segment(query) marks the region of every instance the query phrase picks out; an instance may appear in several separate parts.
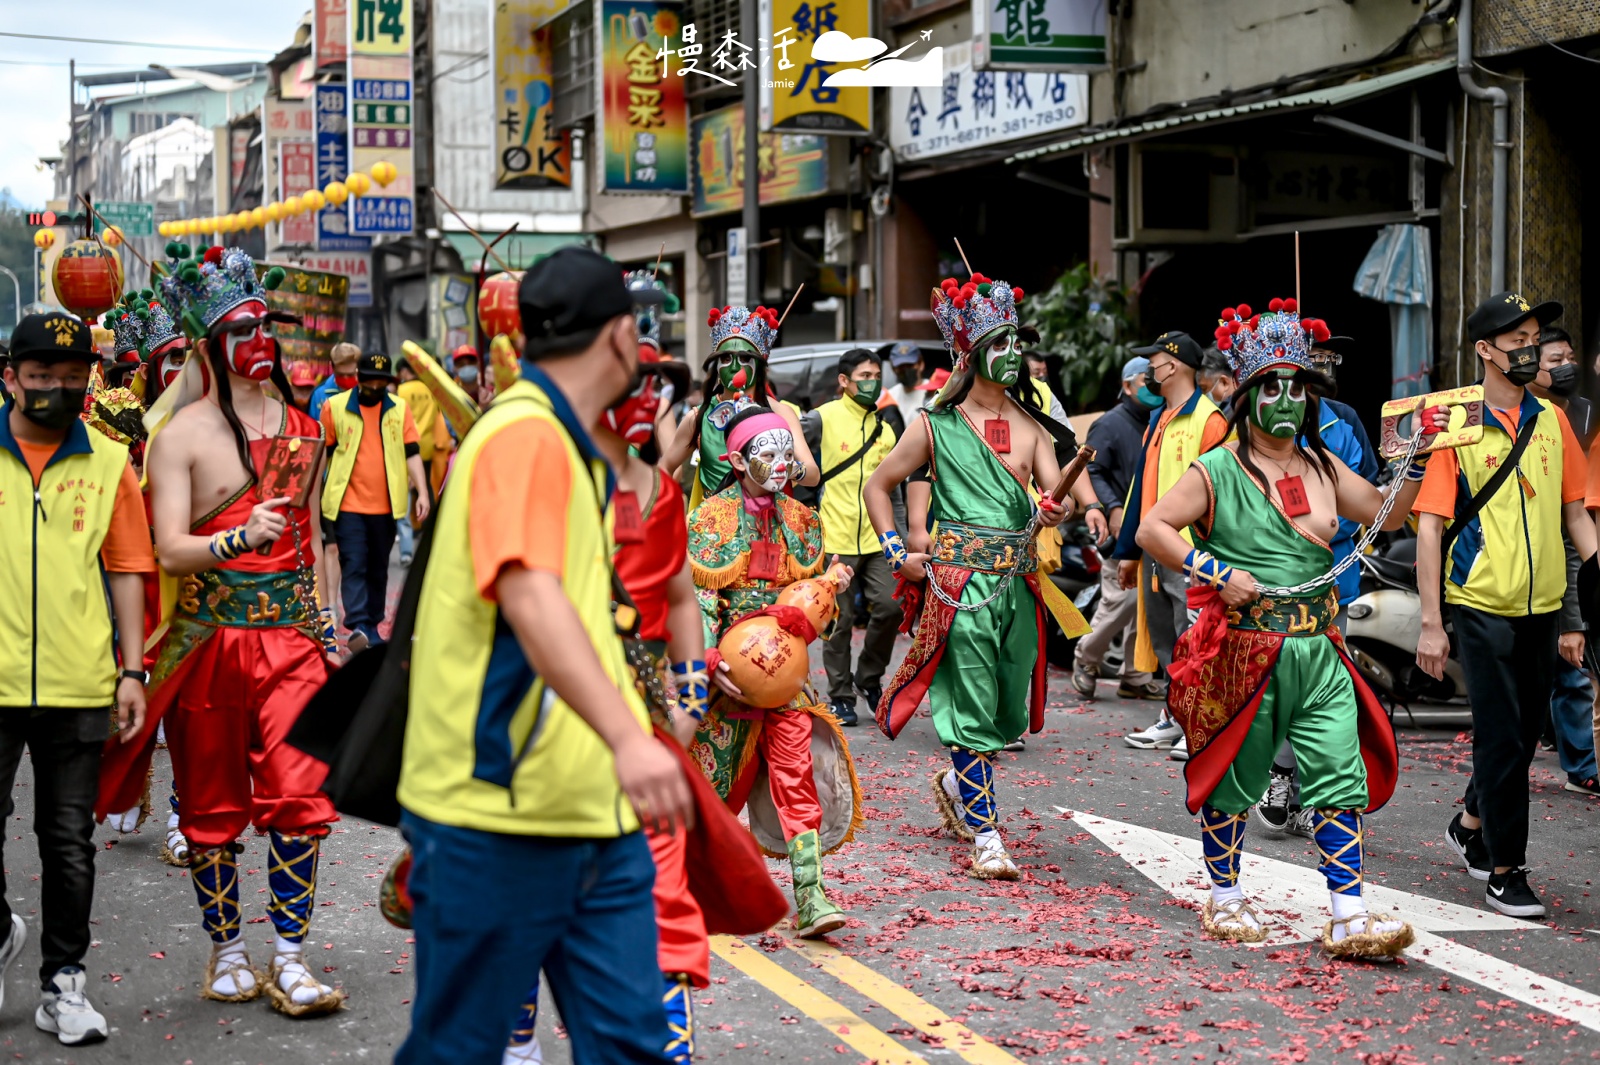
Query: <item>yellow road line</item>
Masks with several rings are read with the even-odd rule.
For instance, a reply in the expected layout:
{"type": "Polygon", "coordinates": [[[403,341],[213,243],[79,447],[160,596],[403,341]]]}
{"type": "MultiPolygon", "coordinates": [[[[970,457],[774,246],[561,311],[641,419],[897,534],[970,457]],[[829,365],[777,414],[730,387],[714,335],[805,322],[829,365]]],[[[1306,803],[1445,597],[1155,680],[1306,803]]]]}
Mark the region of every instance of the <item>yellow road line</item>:
{"type": "Polygon", "coordinates": [[[838,1039],[878,1065],[927,1065],[927,1059],[903,1046],[840,1003],[772,961],[761,951],[734,937],[717,935],[710,937],[711,949],[722,959],[804,1013],[838,1039]]]}
{"type": "Polygon", "coordinates": [[[1022,1065],[1018,1059],[958,1022],[908,989],[855,960],[829,944],[803,940],[790,940],[787,946],[860,994],[873,1000],[921,1031],[941,1040],[944,1048],[973,1065],[1022,1065]]]}

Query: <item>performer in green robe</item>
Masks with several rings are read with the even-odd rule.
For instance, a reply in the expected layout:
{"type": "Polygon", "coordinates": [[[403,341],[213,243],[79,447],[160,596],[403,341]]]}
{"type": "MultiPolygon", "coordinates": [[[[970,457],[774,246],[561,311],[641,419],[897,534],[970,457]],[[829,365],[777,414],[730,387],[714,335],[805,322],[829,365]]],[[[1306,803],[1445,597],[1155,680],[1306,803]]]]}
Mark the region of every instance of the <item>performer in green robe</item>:
{"type": "MultiPolygon", "coordinates": [[[[1287,737],[1299,762],[1302,804],[1317,813],[1314,834],[1334,913],[1323,934],[1324,949],[1335,956],[1394,957],[1414,940],[1409,924],[1367,910],[1363,897],[1363,812],[1380,808],[1393,794],[1398,768],[1397,748],[1387,717],[1351,661],[1335,623],[1339,607],[1329,545],[1341,517],[1371,526],[1384,502],[1379,492],[1325,449],[1318,432],[1318,396],[1331,394],[1333,382],[1311,369],[1310,344],[1329,332],[1321,320],[1300,318],[1294,300],[1272,300],[1268,314],[1256,316],[1247,305],[1224,310],[1217,335],[1241,384],[1232,404],[1235,441],[1201,456],[1143,518],[1137,540],[1158,561],[1191,576],[1190,606],[1204,608],[1175,651],[1168,705],[1189,741],[1188,807],[1199,814],[1212,897],[1202,912],[1202,928],[1215,938],[1255,942],[1266,938],[1266,929],[1238,883],[1246,817],[1267,786],[1274,753],[1287,737]],[[1187,526],[1195,531],[1192,549],[1179,532],[1187,526]]],[[[1385,527],[1401,525],[1420,484],[1420,461],[1407,472],[1385,527]]]]}
{"type": "MultiPolygon", "coordinates": [[[[933,311],[955,359],[955,371],[918,426],[911,426],[863,489],[863,499],[891,566],[900,575],[909,624],[916,625],[912,648],[884,690],[876,712],[879,727],[893,739],[927,694],[940,741],[951,750],[952,766],[934,777],[934,794],[948,831],[975,844],[968,875],[983,879],[1016,879],[1020,873],[1003,846],[995,813],[993,755],[1025,732],[1042,729],[1045,693],[1044,610],[1050,608],[1069,637],[1087,633],[1088,627],[1066,596],[1038,574],[1038,554],[1030,523],[1036,508],[1029,483],[1040,485],[1040,526],[1058,526],[1067,511],[1048,497],[1061,478],[1055,444],[1057,433],[1070,447],[1071,430],[1051,421],[1019,385],[1021,361],[1015,303],[1021,291],[976,273],[964,287],[948,278],[932,296],[933,311]],[[924,466],[930,483],[931,534],[912,516],[911,554],[895,528],[890,491],[924,466]]],[[[1090,527],[1103,539],[1107,531],[1102,510],[1086,480],[1079,480],[1072,492],[1089,510],[1090,527]]]]}

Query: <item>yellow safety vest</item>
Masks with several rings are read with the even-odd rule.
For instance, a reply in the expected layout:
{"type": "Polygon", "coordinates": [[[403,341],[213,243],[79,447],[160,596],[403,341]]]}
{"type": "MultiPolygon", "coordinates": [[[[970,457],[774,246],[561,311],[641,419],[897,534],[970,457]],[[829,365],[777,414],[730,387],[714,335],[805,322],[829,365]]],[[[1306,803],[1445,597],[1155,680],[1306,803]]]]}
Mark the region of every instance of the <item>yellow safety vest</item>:
{"type": "Polygon", "coordinates": [[[438,414],[438,406],[427,386],[420,380],[412,380],[399,384],[397,393],[410,409],[419,439],[419,454],[426,466],[434,457],[434,421],[438,414]]]}
{"type": "Polygon", "coordinates": [[[43,471],[37,491],[24,457],[10,430],[10,402],[0,409],[0,515],[0,564],[6,591],[0,595],[0,708],[107,708],[114,702],[117,676],[111,607],[100,552],[111,522],[118,485],[128,463],[128,449],[76,420],[43,471]]]}
{"type": "Polygon", "coordinates": [[[416,631],[429,637],[414,644],[404,758],[398,797],[405,808],[429,821],[490,832],[540,836],[610,838],[640,827],[618,784],[611,751],[598,733],[538,678],[496,605],[478,594],[469,528],[470,506],[493,509],[498,501],[472,498],[474,466],[486,442],[512,423],[536,418],[559,429],[571,469],[561,586],[580,619],[610,682],[619,689],[643,732],[651,727],[613,624],[610,562],[613,546],[599,505],[610,497],[610,472],[565,400],[543,374],[524,369],[524,377],[500,395],[464,439],[450,483],[442,498],[416,620],[416,631]]]}
{"type": "MultiPolygon", "coordinates": [[[[327,480],[322,493],[322,515],[330,521],[337,519],[342,501],[349,484],[364,431],[364,420],[360,411],[358,390],[350,389],[330,397],[326,402],[334,424],[337,444],[328,462],[327,480]]],[[[405,400],[386,393],[381,405],[380,430],[388,492],[393,516],[397,521],[405,517],[410,502],[404,445],[405,400]]]]}
{"type": "MultiPolygon", "coordinates": [[[[880,546],[876,531],[867,517],[862,498],[862,487],[896,444],[896,433],[884,423],[877,439],[858,461],[823,485],[819,511],[822,524],[825,552],[846,555],[879,554],[880,546]]],[[[881,423],[881,412],[863,408],[853,399],[843,397],[823,404],[816,409],[821,419],[820,454],[816,456],[824,476],[860,451],[881,423]]]]}
{"type": "MultiPolygon", "coordinates": [[[[1517,467],[1474,518],[1461,530],[1444,561],[1446,601],[1501,616],[1514,617],[1557,611],[1566,589],[1566,562],[1563,541],[1562,488],[1564,440],[1558,413],[1528,392],[1519,411],[1518,428],[1530,418],[1537,418],[1534,431],[1517,467]]],[[[1457,509],[1464,507],[1509,455],[1515,440],[1496,417],[1486,417],[1483,441],[1458,447],[1457,509]]]]}

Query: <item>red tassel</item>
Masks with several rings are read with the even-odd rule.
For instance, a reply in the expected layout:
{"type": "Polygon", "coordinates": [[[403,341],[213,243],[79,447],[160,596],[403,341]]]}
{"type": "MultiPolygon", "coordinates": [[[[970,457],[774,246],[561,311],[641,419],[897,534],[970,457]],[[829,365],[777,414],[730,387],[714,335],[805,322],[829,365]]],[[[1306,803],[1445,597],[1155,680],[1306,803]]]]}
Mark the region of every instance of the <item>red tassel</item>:
{"type": "Polygon", "coordinates": [[[1174,683],[1192,684],[1197,681],[1206,664],[1219,654],[1228,628],[1226,606],[1217,590],[1205,584],[1190,585],[1187,594],[1189,610],[1199,610],[1199,614],[1194,624],[1180,637],[1169,672],[1174,683]],[[1177,651],[1183,652],[1181,659],[1177,651]]]}

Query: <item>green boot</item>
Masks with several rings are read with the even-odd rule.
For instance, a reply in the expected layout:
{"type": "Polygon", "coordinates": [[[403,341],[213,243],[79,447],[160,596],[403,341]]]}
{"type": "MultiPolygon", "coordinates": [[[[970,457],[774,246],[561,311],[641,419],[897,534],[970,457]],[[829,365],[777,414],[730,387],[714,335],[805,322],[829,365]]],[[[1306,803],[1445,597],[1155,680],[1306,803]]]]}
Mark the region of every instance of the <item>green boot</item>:
{"type": "Polygon", "coordinates": [[[845,913],[827,899],[822,880],[821,858],[818,831],[806,831],[788,842],[791,864],[794,894],[797,906],[796,927],[798,936],[805,938],[820,937],[841,927],[847,922],[845,913]]]}

